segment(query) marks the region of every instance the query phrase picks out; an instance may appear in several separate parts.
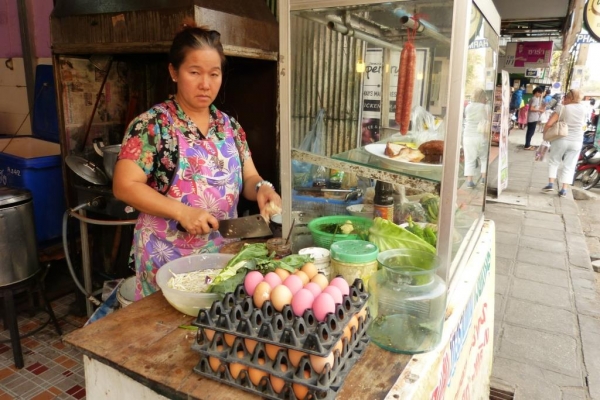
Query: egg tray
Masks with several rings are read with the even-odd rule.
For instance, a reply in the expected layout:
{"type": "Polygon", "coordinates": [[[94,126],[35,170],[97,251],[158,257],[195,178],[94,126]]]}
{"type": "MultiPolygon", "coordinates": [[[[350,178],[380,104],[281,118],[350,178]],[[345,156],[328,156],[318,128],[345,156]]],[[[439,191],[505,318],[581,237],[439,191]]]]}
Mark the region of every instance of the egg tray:
{"type": "MultiPolygon", "coordinates": [[[[210,366],[208,356],[204,354],[200,354],[200,361],[193,370],[198,374],[220,382],[258,395],[264,398],[279,400],[303,400],[307,399],[316,400],[332,400],[336,398],[346,377],[354,365],[362,356],[369,342],[369,336],[363,335],[355,342],[355,346],[349,351],[345,364],[340,365],[340,369],[333,380],[328,387],[324,387],[312,388],[305,384],[303,380],[294,376],[294,380],[284,379],[285,383],[280,393],[276,393],[271,384],[269,377],[262,377],[258,385],[254,385],[249,378],[247,371],[243,370],[240,372],[237,378],[233,378],[226,364],[222,362],[215,372],[210,366]],[[300,399],[295,395],[292,384],[300,384],[308,387],[308,392],[304,399],[300,399]]],[[[301,360],[300,365],[310,365],[306,357],[301,360]]],[[[278,357],[281,357],[281,351],[278,357]]]]}
{"type": "Polygon", "coordinates": [[[345,295],[341,304],[337,304],[334,312],[327,315],[325,321],[319,322],[311,309],[306,310],[301,317],[295,316],[290,305],[285,305],[280,312],[276,311],[270,301],[265,301],[261,308],[254,307],[252,296],[247,295],[242,284],[238,285],[234,292],[226,294],[222,300],[215,301],[209,310],[201,309],[196,320],[192,324],[200,328],[207,328],[212,330],[297,350],[316,355],[325,356],[329,354],[342,335],[344,329],[353,315],[364,307],[369,296],[361,279],[357,279],[349,288],[349,295],[345,295]]]}
{"type": "Polygon", "coordinates": [[[315,391],[326,390],[334,382],[340,372],[353,354],[354,349],[360,344],[361,340],[367,340],[366,331],[372,319],[366,308],[365,318],[359,318],[357,329],[352,328],[349,341],[346,337],[342,338],[342,352],[334,351],[334,358],[333,365],[326,365],[323,370],[319,373],[313,368],[306,352],[301,358],[297,367],[293,367],[287,351],[283,348],[278,351],[274,359],[270,359],[265,343],[258,342],[252,353],[247,349],[244,339],[236,336],[231,346],[228,346],[224,333],[214,333],[212,340],[208,339],[203,329],[198,330],[196,342],[191,348],[207,357],[214,357],[227,364],[236,363],[262,371],[275,376],[289,382],[300,383],[315,391]]]}

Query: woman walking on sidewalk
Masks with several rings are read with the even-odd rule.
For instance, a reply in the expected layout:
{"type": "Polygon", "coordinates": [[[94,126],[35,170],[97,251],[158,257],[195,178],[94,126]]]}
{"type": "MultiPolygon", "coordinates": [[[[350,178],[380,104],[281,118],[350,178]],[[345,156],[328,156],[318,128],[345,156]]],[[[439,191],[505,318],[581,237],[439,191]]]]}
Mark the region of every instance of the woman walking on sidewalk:
{"type": "Polygon", "coordinates": [[[551,116],[544,128],[544,133],[556,123],[561,115],[562,121],[566,122],[568,126],[568,135],[553,141],[550,153],[549,164],[549,184],[541,190],[547,192],[553,192],[553,184],[557,176],[558,169],[562,161],[563,164],[561,179],[562,187],[559,192],[559,197],[565,197],[567,192],[567,188],[572,184],[576,165],[582,144],[585,124],[587,115],[586,113],[587,109],[585,105],[581,103],[581,92],[576,89],[572,89],[564,96],[563,105],[558,105],[555,111],[551,116]]]}
{"type": "Polygon", "coordinates": [[[528,119],[525,144],[524,147],[525,150],[536,150],[531,144],[531,140],[535,132],[536,127],[542,113],[544,109],[542,102],[542,95],[543,91],[540,87],[536,87],[533,91],[533,95],[529,102],[528,119]]]}

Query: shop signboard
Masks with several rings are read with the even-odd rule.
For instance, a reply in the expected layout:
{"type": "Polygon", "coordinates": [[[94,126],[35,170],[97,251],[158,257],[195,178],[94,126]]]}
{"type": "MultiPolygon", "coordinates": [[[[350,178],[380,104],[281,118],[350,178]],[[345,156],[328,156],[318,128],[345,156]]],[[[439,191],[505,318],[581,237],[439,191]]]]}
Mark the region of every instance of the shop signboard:
{"type": "Polygon", "coordinates": [[[511,68],[545,68],[550,67],[552,57],[553,43],[552,41],[532,41],[530,42],[508,42],[506,48],[505,63],[504,67],[511,68]]]}
{"type": "Polygon", "coordinates": [[[500,130],[499,144],[498,163],[498,174],[497,197],[500,197],[501,192],[508,187],[508,143],[510,110],[510,101],[511,97],[509,72],[503,70],[501,74],[502,80],[501,89],[500,130]]]}
{"type": "Polygon", "coordinates": [[[465,279],[459,279],[457,286],[451,289],[447,310],[452,310],[444,325],[442,341],[437,349],[428,353],[416,355],[408,364],[385,399],[427,399],[431,400],[454,399],[480,399],[489,398],[489,386],[493,357],[493,331],[495,279],[495,229],[492,221],[485,221],[478,245],[474,250],[462,273],[465,279]]]}
{"type": "Polygon", "coordinates": [[[380,48],[368,48],[365,55],[363,79],[362,124],[361,146],[379,141],[379,131],[381,112],[382,61],[383,50],[380,48]]]}

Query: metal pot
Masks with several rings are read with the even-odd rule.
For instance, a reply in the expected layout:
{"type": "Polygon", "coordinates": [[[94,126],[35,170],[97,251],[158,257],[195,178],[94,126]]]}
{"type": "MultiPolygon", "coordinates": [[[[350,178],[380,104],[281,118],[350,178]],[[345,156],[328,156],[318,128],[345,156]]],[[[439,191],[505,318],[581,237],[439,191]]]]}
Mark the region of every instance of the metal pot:
{"type": "Polygon", "coordinates": [[[32,276],[39,271],[39,265],[37,257],[37,250],[33,212],[33,205],[31,193],[26,190],[4,187],[0,187],[0,255],[0,287],[20,282],[32,276]]]}
{"type": "Polygon", "coordinates": [[[96,153],[103,157],[103,164],[105,172],[109,179],[112,181],[113,177],[114,169],[116,163],[118,159],[118,155],[121,149],[122,144],[114,145],[104,146],[102,142],[94,142],[93,145],[96,153]]]}

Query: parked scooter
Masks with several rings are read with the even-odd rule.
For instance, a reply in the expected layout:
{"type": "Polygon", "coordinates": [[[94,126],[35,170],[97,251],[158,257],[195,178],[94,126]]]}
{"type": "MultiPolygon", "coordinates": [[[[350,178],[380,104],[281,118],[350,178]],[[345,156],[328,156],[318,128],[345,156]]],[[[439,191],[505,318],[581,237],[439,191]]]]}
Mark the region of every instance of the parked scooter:
{"type": "Polygon", "coordinates": [[[583,148],[578,161],[573,182],[573,186],[587,190],[596,186],[600,180],[600,152],[593,146],[588,146],[583,148]]]}

